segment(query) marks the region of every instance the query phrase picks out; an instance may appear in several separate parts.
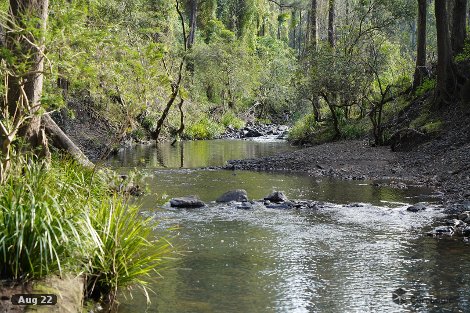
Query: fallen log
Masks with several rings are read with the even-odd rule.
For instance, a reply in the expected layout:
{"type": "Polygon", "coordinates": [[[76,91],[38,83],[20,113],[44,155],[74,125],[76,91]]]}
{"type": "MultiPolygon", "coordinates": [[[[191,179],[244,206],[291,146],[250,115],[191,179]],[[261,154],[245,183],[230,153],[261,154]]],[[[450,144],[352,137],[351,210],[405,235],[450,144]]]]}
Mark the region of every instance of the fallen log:
{"type": "Polygon", "coordinates": [[[88,158],[62,130],[48,114],[44,114],[42,117],[42,122],[45,128],[46,134],[50,139],[52,144],[59,149],[63,150],[69,154],[76,161],[80,164],[85,167],[93,167],[94,165],[88,158]]]}

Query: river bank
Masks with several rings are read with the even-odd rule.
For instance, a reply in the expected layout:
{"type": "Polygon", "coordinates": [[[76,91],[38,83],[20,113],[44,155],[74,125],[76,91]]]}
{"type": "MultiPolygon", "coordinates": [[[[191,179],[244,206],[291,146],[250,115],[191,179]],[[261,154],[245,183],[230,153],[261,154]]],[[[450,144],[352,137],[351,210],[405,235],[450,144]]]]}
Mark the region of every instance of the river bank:
{"type": "Polygon", "coordinates": [[[442,145],[438,150],[435,141],[424,144],[415,151],[407,152],[392,152],[389,147],[371,147],[367,141],[343,141],[328,143],[295,151],[256,159],[236,160],[229,161],[224,168],[232,170],[278,171],[287,172],[301,172],[308,173],[314,176],[326,176],[349,180],[385,180],[392,181],[392,186],[403,188],[410,184],[434,188],[442,193],[444,202],[455,203],[470,199],[470,181],[468,177],[470,173],[470,157],[467,152],[470,148],[470,142],[460,146],[447,147],[442,145]]]}
{"type": "MultiPolygon", "coordinates": [[[[408,184],[430,187],[442,193],[442,202],[448,207],[452,207],[456,209],[470,209],[470,109],[466,106],[458,106],[445,108],[438,118],[442,122],[442,127],[439,131],[422,137],[400,138],[401,141],[393,143],[392,147],[401,147],[393,150],[390,146],[380,147],[373,147],[368,140],[354,140],[331,142],[309,147],[296,151],[255,159],[231,161],[223,168],[264,171],[302,172],[317,176],[326,176],[350,180],[358,179],[379,180],[386,179],[398,188],[406,188],[408,184]]],[[[410,122],[414,118],[410,112],[417,107],[413,104],[402,116],[398,115],[395,128],[408,129],[410,122]]]]}

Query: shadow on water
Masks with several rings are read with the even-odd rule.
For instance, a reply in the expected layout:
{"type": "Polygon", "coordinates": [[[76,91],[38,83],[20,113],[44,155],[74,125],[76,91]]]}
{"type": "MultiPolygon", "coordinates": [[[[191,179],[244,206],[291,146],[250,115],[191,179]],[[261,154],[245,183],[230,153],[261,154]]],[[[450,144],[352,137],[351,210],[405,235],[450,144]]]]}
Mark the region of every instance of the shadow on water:
{"type": "Polygon", "coordinates": [[[157,159],[155,152],[144,149],[134,155],[130,150],[120,155],[112,162],[116,166],[124,166],[123,172],[134,166],[141,167],[150,191],[143,199],[143,210],[160,220],[161,227],[179,226],[173,242],[183,252],[176,266],[161,273],[164,277],[152,283],[151,305],[147,306],[144,297],[136,293],[134,299],[123,300],[118,312],[260,312],[459,312],[469,312],[470,276],[470,259],[467,246],[454,240],[439,240],[422,236],[437,218],[442,217],[441,210],[432,207],[425,212],[413,213],[406,211],[407,203],[432,200],[431,191],[419,188],[397,189],[376,186],[369,181],[341,181],[298,175],[253,172],[186,169],[190,167],[220,165],[230,158],[254,157],[292,148],[280,142],[269,148],[257,143],[240,141],[216,141],[187,145],[175,158],[170,151],[157,159]],[[251,199],[259,199],[274,190],[282,190],[292,199],[310,199],[328,202],[317,210],[278,210],[262,208],[243,210],[212,205],[206,208],[188,210],[160,208],[158,198],[164,193],[171,197],[195,194],[205,201],[212,201],[225,191],[237,188],[246,189],[251,199]],[[411,298],[402,302],[393,301],[392,292],[400,287],[406,289],[411,298]],[[432,303],[432,299],[449,300],[445,303],[432,303]],[[350,206],[350,202],[360,202],[365,204],[350,206]],[[237,146],[235,153],[229,148],[237,146]]]}

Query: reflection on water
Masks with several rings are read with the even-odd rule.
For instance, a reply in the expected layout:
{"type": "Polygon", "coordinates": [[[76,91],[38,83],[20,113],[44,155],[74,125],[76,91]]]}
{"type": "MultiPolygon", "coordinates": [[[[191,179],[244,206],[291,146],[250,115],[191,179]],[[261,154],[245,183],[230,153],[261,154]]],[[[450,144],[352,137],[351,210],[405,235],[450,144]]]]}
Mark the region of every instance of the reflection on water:
{"type": "MultiPolygon", "coordinates": [[[[423,233],[429,230],[434,220],[442,215],[438,209],[415,213],[406,212],[406,203],[430,200],[429,190],[415,188],[400,190],[374,186],[371,182],[341,181],[304,176],[281,174],[180,169],[165,169],[153,164],[150,155],[145,156],[143,169],[150,191],[142,199],[144,210],[161,221],[161,227],[155,230],[157,236],[164,227],[179,226],[173,242],[183,253],[175,267],[162,272],[164,278],[157,280],[151,287],[156,293],[151,295],[152,304],[147,306],[143,296],[135,292],[135,298],[124,300],[119,309],[120,313],[143,312],[238,312],[242,313],[287,312],[470,312],[470,255],[461,242],[423,237],[423,233]],[[207,208],[187,210],[158,208],[159,197],[165,192],[169,197],[197,194],[206,202],[212,201],[225,191],[237,188],[247,189],[250,199],[259,199],[274,190],[284,190],[288,197],[326,201],[338,204],[326,204],[318,210],[281,210],[258,208],[251,210],[237,210],[212,204],[207,208]],[[414,302],[394,303],[391,292],[400,287],[408,290],[419,300],[414,302]],[[446,303],[425,302],[431,296],[446,303]],[[367,205],[349,206],[351,202],[372,203],[367,205]]],[[[183,154],[188,161],[183,167],[219,165],[226,160],[204,157],[192,164],[189,160],[197,157],[183,154]]],[[[119,159],[113,163],[131,166],[145,153],[134,157],[127,153],[127,161],[119,159]]],[[[205,147],[207,156],[221,147],[219,142],[212,147],[209,141],[205,147]]],[[[169,157],[165,164],[169,167],[178,168],[169,157]]]]}
{"type": "Polygon", "coordinates": [[[422,188],[394,189],[394,188],[374,186],[372,182],[366,181],[341,181],[328,178],[322,178],[298,175],[260,172],[216,170],[143,170],[147,175],[146,182],[152,192],[142,198],[146,207],[151,208],[156,206],[155,193],[159,194],[166,193],[171,197],[193,195],[197,195],[204,201],[213,201],[226,191],[234,189],[245,189],[250,199],[261,199],[273,191],[277,190],[284,191],[287,196],[292,199],[303,199],[325,201],[338,203],[363,202],[376,204],[393,205],[393,202],[404,203],[412,203],[433,199],[428,196],[430,191],[422,188]]]}
{"type": "Polygon", "coordinates": [[[276,140],[263,141],[247,140],[212,140],[210,141],[202,140],[200,141],[188,141],[178,142],[173,146],[167,142],[160,143],[157,145],[139,145],[122,149],[110,163],[112,166],[119,167],[172,168],[191,168],[215,166],[223,166],[227,160],[250,158],[264,156],[282,152],[294,150],[295,148],[291,146],[284,141],[276,140]]]}

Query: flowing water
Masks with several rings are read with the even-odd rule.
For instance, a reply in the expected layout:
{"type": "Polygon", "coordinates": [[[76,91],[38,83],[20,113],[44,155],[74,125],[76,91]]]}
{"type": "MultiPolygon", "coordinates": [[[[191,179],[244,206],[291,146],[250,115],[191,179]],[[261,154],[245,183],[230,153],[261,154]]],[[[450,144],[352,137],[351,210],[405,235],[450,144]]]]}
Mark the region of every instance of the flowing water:
{"type": "Polygon", "coordinates": [[[175,148],[169,145],[136,147],[121,151],[110,163],[124,173],[136,167],[140,170],[149,189],[142,199],[143,210],[160,221],[155,233],[159,236],[166,227],[177,227],[171,240],[182,253],[174,267],[162,271],[163,278],[159,278],[151,287],[156,294],[150,294],[151,304],[147,305],[143,296],[136,292],[133,299],[123,299],[118,312],[238,312],[242,313],[285,312],[470,312],[470,247],[456,240],[430,238],[423,235],[442,214],[439,207],[433,206],[425,212],[411,213],[406,211],[407,204],[422,201],[433,202],[432,191],[418,188],[398,189],[380,187],[370,181],[343,181],[299,175],[279,174],[242,171],[202,170],[196,168],[222,165],[229,159],[256,157],[294,149],[287,144],[279,141],[218,140],[179,143],[175,148]],[[252,210],[239,210],[225,206],[219,206],[211,202],[227,190],[244,188],[251,199],[259,199],[275,190],[283,190],[289,198],[323,201],[317,210],[280,210],[258,207],[252,210]],[[159,205],[172,197],[195,194],[210,204],[207,208],[182,210],[159,205]],[[392,292],[400,287],[408,290],[402,301],[392,300],[392,292]]]}

